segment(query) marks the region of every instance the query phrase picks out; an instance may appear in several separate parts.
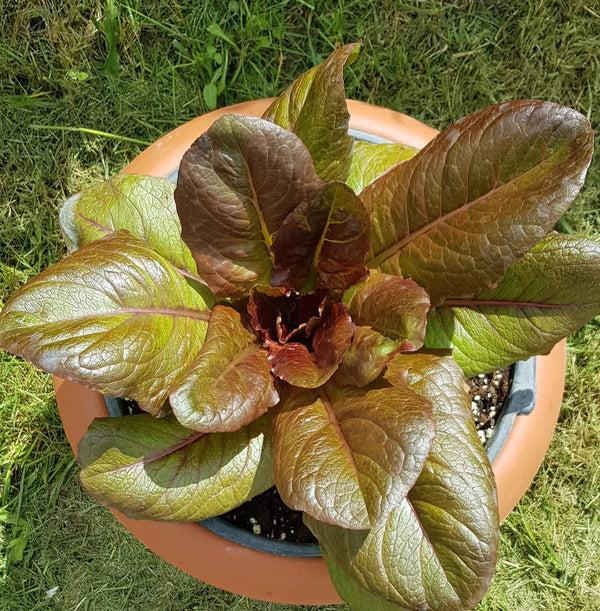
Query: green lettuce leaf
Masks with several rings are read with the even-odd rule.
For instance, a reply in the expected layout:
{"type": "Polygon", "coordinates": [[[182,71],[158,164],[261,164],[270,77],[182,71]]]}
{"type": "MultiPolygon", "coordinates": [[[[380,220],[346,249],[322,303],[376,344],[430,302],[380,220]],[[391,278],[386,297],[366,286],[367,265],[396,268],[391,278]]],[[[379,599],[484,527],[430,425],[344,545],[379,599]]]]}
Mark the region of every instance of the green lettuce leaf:
{"type": "Polygon", "coordinates": [[[365,187],[394,166],[413,157],[419,150],[399,143],[387,143],[375,144],[358,140],[354,145],[349,175],[346,182],[357,194],[361,193],[365,187]]]}
{"type": "Polygon", "coordinates": [[[344,183],[331,182],[324,185],[319,198],[303,203],[291,213],[282,224],[273,245],[272,250],[276,263],[272,276],[272,284],[302,291],[311,291],[317,288],[327,288],[335,291],[345,289],[366,277],[367,273],[364,261],[369,248],[369,220],[362,202],[344,183]]]}
{"type": "Polygon", "coordinates": [[[281,497],[288,506],[303,511],[321,521],[341,525],[349,529],[367,529],[385,519],[389,513],[406,495],[419,475],[427,458],[435,432],[430,402],[418,395],[406,385],[395,387],[370,387],[366,389],[338,388],[332,385],[305,391],[289,387],[283,392],[281,402],[272,412],[275,481],[281,497]]]}
{"type": "Polygon", "coordinates": [[[537,354],[547,354],[557,342],[579,328],[597,314],[600,308],[600,244],[572,235],[551,234],[539,243],[524,257],[512,265],[495,289],[482,291],[472,299],[448,299],[430,312],[425,345],[431,348],[452,348],[454,357],[468,376],[493,370],[537,354]]]}
{"type": "Polygon", "coordinates": [[[439,358],[429,355],[402,355],[395,357],[388,367],[387,379],[401,387],[407,382],[418,393],[432,402],[436,426],[436,436],[422,472],[406,498],[397,503],[385,521],[366,532],[354,531],[318,521],[305,514],[305,521],[318,538],[335,586],[346,601],[359,611],[390,611],[395,608],[408,610],[455,611],[473,608],[480,601],[490,582],[497,556],[498,518],[493,472],[477,435],[461,370],[451,358],[439,358]]]}
{"type": "Polygon", "coordinates": [[[183,238],[193,254],[200,275],[219,297],[243,297],[257,284],[269,285],[274,261],[270,250],[276,233],[287,216],[301,203],[318,199],[324,183],[317,177],[309,152],[298,137],[271,123],[257,118],[227,115],[214,123],[210,129],[197,140],[185,154],[181,162],[175,194],[177,209],[183,228],[183,238]]]}
{"type": "Polygon", "coordinates": [[[204,341],[212,303],[207,303],[169,262],[127,231],[122,230],[88,244],[31,279],[11,297],[0,314],[0,347],[29,361],[48,372],[79,383],[112,396],[124,396],[136,400],[141,408],[153,414],[159,413],[167,399],[169,388],[194,360],[204,341]]]}
{"type": "Polygon", "coordinates": [[[190,369],[184,373],[169,394],[170,405],[177,420],[187,428],[204,432],[220,432],[235,431],[259,417],[278,401],[267,353],[258,344],[254,335],[247,331],[241,321],[240,314],[230,307],[217,305],[213,310],[208,329],[206,340],[190,369]]]}
{"type": "Polygon", "coordinates": [[[165,178],[135,175],[118,175],[104,182],[92,186],[67,200],[60,211],[60,224],[68,248],[71,252],[93,241],[119,229],[126,229],[133,235],[139,238],[169,261],[183,273],[198,280],[196,266],[190,251],[181,238],[181,226],[175,205],[174,194],[175,186],[165,178]]]}
{"type": "Polygon", "coordinates": [[[355,61],[360,47],[356,44],[348,44],[334,51],[325,61],[306,72],[293,82],[273,103],[262,117],[298,135],[308,148],[313,159],[318,175],[324,180],[334,180],[345,181],[350,170],[353,139],[348,134],[349,115],[346,103],[342,69],[355,61]]]}
{"type": "Polygon", "coordinates": [[[360,195],[371,215],[371,252],[367,266],[389,273],[412,278],[435,299],[469,297],[500,280],[510,265],[522,256],[544,237],[575,198],[583,182],[593,149],[593,132],[587,119],[576,111],[553,103],[530,100],[519,100],[495,105],[470,115],[447,128],[413,158],[393,168],[368,186],[360,195]]]}
{"type": "Polygon", "coordinates": [[[172,419],[156,419],[146,414],[126,417],[95,419],[79,445],[78,457],[82,467],[81,480],[87,491],[99,502],[114,507],[132,518],[181,522],[196,521],[225,513],[272,486],[272,453],[268,417],[266,416],[235,432],[208,434],[190,431],[172,419]]]}

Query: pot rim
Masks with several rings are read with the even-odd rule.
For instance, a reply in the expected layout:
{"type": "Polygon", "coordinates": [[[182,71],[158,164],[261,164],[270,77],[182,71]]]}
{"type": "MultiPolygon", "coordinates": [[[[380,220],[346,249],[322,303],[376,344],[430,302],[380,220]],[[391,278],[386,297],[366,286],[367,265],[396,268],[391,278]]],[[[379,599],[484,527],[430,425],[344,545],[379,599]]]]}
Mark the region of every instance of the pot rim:
{"type": "MultiPolygon", "coordinates": [[[[141,542],[168,562],[200,580],[230,592],[270,602],[313,605],[343,603],[330,580],[328,570],[322,558],[299,558],[278,556],[249,548],[222,538],[196,523],[166,523],[130,519],[116,510],[110,509],[117,519],[141,542]]],[[[530,414],[517,416],[502,448],[492,463],[497,484],[500,520],[505,518],[528,488],[544,458],[556,424],[563,394],[566,369],[566,340],[561,340],[548,355],[537,358],[536,377],[536,407],[530,414]]],[[[123,173],[168,176],[194,140],[224,114],[235,113],[260,117],[273,98],[241,103],[203,115],[171,131],[142,152],[124,169],[123,173]]],[[[367,132],[385,139],[421,148],[439,132],[412,118],[397,112],[349,99],[350,128],[367,132]]],[[[54,383],[59,411],[71,447],[77,456],[77,445],[94,418],[109,416],[102,394],[54,376],[54,383]]]]}

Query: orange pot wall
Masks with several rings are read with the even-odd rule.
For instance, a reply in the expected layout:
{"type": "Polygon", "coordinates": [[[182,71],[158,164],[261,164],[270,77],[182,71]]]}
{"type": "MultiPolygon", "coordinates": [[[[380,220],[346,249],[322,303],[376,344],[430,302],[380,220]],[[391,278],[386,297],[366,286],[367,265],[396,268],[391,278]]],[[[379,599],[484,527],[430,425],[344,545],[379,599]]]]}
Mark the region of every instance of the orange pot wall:
{"type": "MultiPolygon", "coordinates": [[[[170,563],[200,580],[230,592],[272,602],[313,605],[342,603],[331,582],[324,561],[319,558],[287,558],[253,550],[225,540],[196,524],[172,524],[130,519],[117,511],[111,510],[120,522],[146,546],[170,563]]],[[[505,444],[493,464],[498,490],[500,517],[504,519],[528,488],[543,459],[555,428],[563,393],[566,367],[566,341],[561,341],[550,355],[537,358],[537,404],[531,415],[517,417],[505,444]]],[[[210,127],[213,122],[225,114],[236,113],[259,117],[271,101],[267,99],[243,103],[203,115],[168,133],[135,158],[123,171],[127,173],[167,176],[177,166],[182,156],[196,138],[210,127]]],[[[419,148],[423,146],[439,132],[400,113],[349,99],[348,105],[351,116],[351,127],[419,148]]],[[[80,440],[95,417],[108,417],[102,395],[70,382],[54,378],[57,402],[66,433],[75,454],[80,440]]]]}

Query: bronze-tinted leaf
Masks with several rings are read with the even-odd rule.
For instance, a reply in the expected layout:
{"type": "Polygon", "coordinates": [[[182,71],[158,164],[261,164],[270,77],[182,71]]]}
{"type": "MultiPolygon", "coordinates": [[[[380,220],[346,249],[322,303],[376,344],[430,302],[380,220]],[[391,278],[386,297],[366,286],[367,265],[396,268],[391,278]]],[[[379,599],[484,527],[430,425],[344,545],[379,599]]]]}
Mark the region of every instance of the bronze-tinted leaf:
{"type": "Polygon", "coordinates": [[[477,435],[461,370],[451,358],[439,358],[429,355],[402,355],[395,357],[388,367],[387,379],[401,387],[408,381],[412,389],[432,403],[436,426],[436,436],[422,472],[406,498],[397,503],[386,519],[368,532],[357,532],[319,521],[305,514],[305,520],[319,540],[336,588],[356,610],[419,609],[425,611],[460,611],[474,608],[481,599],[491,580],[497,556],[498,532],[498,517],[493,473],[477,435]]]}
{"type": "Polygon", "coordinates": [[[415,393],[406,385],[402,387],[378,386],[357,390],[327,385],[319,389],[303,391],[289,387],[284,391],[281,402],[272,415],[274,450],[274,477],[281,497],[288,506],[306,512],[317,519],[351,529],[366,529],[386,518],[390,510],[404,498],[418,476],[428,455],[435,432],[430,403],[415,393]]]}
{"type": "Polygon", "coordinates": [[[180,168],[175,198],[183,229],[183,238],[193,254],[200,274],[218,296],[240,297],[247,295],[252,287],[258,284],[270,284],[273,259],[270,250],[277,232],[288,215],[303,202],[316,200],[323,184],[315,172],[310,154],[299,138],[278,126],[258,118],[228,115],[215,122],[211,128],[194,143],[184,156],[180,168]]]}
{"type": "Polygon", "coordinates": [[[429,309],[429,297],[424,289],[412,280],[388,274],[372,271],[365,282],[350,289],[343,297],[353,321],[358,325],[369,326],[376,331],[401,343],[399,349],[403,351],[417,350],[422,346],[427,322],[427,313],[429,309]]]}
{"type": "Polygon", "coordinates": [[[333,303],[326,306],[321,320],[316,328],[312,337],[312,353],[303,343],[292,341],[285,344],[270,344],[269,349],[273,373],[280,378],[292,385],[304,388],[315,388],[325,383],[335,372],[343,358],[351,343],[355,326],[342,303],[333,303]]]}
{"type": "Polygon", "coordinates": [[[146,415],[137,415],[128,417],[95,419],[79,445],[78,457],[82,467],[81,480],[87,491],[99,502],[110,505],[132,518],[162,521],[189,522],[200,520],[225,513],[272,486],[272,454],[268,415],[235,432],[206,434],[190,431],[172,419],[156,419],[146,415]]]}
{"type": "Polygon", "coordinates": [[[418,350],[422,345],[426,327],[429,299],[427,293],[412,280],[377,272],[372,270],[369,279],[345,292],[344,298],[353,321],[358,325],[352,344],[345,356],[335,378],[336,384],[363,387],[377,378],[390,358],[397,352],[418,350]]]}
{"type": "Polygon", "coordinates": [[[121,230],[85,246],[33,278],[11,297],[0,314],[0,347],[30,361],[46,371],[113,396],[124,396],[136,400],[142,408],[154,414],[160,412],[167,398],[169,388],[194,360],[205,338],[211,307],[170,263],[140,240],[121,230]]]}
{"type": "Polygon", "coordinates": [[[348,134],[349,115],[346,104],[343,77],[343,65],[351,65],[358,55],[359,44],[348,44],[334,51],[325,61],[309,70],[298,78],[278,97],[264,114],[263,117],[298,135],[308,148],[314,161],[318,175],[324,180],[346,180],[350,169],[350,158],[353,140],[348,134]]]}
{"type": "Polygon", "coordinates": [[[432,310],[426,336],[426,346],[433,348],[452,348],[454,357],[468,376],[490,371],[537,354],[547,354],[557,342],[580,327],[600,312],[600,244],[575,236],[552,234],[540,242],[524,257],[512,265],[495,289],[482,291],[472,299],[451,299],[432,310]]]}
{"type": "Polygon", "coordinates": [[[208,329],[206,340],[197,357],[190,367],[180,378],[170,392],[169,399],[174,415],[182,425],[193,430],[207,432],[218,432],[235,431],[259,417],[278,401],[278,395],[275,390],[266,351],[257,344],[255,336],[249,333],[242,324],[239,313],[230,307],[217,305],[213,310],[208,329]]]}
{"type": "Polygon", "coordinates": [[[375,331],[371,327],[357,326],[351,345],[334,376],[333,381],[340,386],[348,386],[362,387],[367,385],[379,376],[392,356],[402,348],[402,342],[391,339],[375,331]]]}
{"type": "Polygon", "coordinates": [[[593,149],[593,132],[587,119],[576,111],[556,104],[532,100],[519,100],[495,105],[470,115],[447,128],[414,157],[390,170],[366,188],[360,195],[371,214],[371,254],[367,266],[411,278],[423,286],[434,299],[470,297],[501,279],[509,266],[542,239],[572,202],[583,182],[593,149]]]}
{"type": "Polygon", "coordinates": [[[317,288],[327,288],[334,291],[345,289],[366,277],[367,271],[364,262],[369,246],[369,222],[367,213],[361,201],[348,186],[338,182],[332,182],[325,185],[315,200],[305,202],[293,211],[282,224],[272,249],[276,265],[273,271],[271,284],[301,291],[311,291],[317,288]]]}

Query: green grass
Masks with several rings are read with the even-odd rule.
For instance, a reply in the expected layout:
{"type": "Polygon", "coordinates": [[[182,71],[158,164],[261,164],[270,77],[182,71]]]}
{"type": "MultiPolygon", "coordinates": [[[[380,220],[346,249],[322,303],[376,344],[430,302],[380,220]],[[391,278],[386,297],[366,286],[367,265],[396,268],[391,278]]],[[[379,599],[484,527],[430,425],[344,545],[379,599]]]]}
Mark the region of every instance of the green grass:
{"type": "MultiPolygon", "coordinates": [[[[28,277],[63,256],[56,217],[60,201],[91,181],[115,174],[148,143],[172,128],[208,110],[214,101],[204,87],[216,85],[219,106],[277,94],[292,78],[326,56],[336,42],[363,41],[363,57],[352,66],[347,77],[349,96],[403,111],[437,127],[499,100],[535,97],[575,106],[600,127],[600,7],[596,0],[518,0],[511,2],[344,0],[176,2],[8,0],[0,15],[0,304],[28,277]]],[[[3,353],[0,360],[0,611],[32,609],[95,610],[287,609],[231,595],[199,583],[162,562],[124,531],[105,509],[99,508],[79,489],[76,466],[61,428],[48,376],[3,353]],[[60,588],[51,599],[44,595],[52,587],[60,588]]],[[[488,611],[592,611],[600,608],[600,436],[600,325],[597,319],[570,339],[567,391],[559,425],[547,458],[527,495],[503,526],[498,571],[481,609],[488,611]]],[[[600,162],[595,158],[584,190],[560,227],[600,238],[600,162]]]]}

